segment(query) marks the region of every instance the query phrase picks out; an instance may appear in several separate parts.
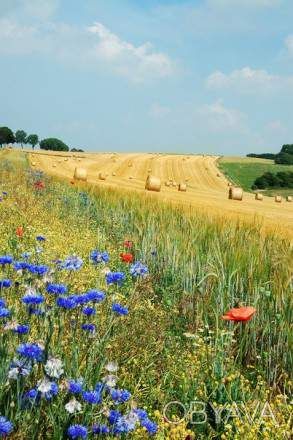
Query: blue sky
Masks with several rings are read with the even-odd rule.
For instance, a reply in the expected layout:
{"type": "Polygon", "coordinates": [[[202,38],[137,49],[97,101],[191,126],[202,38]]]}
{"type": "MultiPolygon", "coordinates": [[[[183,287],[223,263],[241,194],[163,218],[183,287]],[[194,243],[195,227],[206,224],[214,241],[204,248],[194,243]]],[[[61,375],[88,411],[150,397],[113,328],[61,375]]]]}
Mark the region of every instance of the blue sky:
{"type": "Polygon", "coordinates": [[[0,0],[0,68],[1,76],[0,99],[0,124],[38,134],[40,138],[59,137],[71,147],[83,148],[88,151],[136,151],[203,152],[225,154],[245,154],[249,152],[278,151],[282,143],[293,143],[293,0],[55,0],[0,0]]]}

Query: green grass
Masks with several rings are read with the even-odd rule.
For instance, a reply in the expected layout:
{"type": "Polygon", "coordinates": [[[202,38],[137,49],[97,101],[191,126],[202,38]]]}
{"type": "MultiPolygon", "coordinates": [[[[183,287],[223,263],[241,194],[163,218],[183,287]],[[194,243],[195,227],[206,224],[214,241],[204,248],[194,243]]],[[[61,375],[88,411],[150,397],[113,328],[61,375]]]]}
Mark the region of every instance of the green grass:
{"type": "MultiPolygon", "coordinates": [[[[219,167],[222,171],[233,183],[242,187],[246,191],[252,191],[251,187],[253,184],[256,178],[261,176],[266,172],[271,172],[275,173],[281,171],[293,171],[293,165],[280,165],[274,164],[274,162],[270,160],[251,158],[236,158],[221,158],[218,162],[219,167]]],[[[276,189],[268,191],[271,194],[278,194],[281,192],[276,189]]],[[[289,195],[292,195],[292,189],[289,195]]]]}

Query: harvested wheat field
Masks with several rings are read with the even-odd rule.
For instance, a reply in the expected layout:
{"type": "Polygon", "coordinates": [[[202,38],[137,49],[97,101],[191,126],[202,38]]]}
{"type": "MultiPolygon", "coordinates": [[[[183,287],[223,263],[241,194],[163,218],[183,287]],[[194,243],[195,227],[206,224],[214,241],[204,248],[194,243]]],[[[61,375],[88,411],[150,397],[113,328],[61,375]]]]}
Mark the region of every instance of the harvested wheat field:
{"type": "Polygon", "coordinates": [[[229,187],[229,182],[217,167],[218,156],[198,155],[183,155],[136,153],[129,154],[101,153],[87,153],[75,155],[68,153],[58,153],[34,152],[34,154],[29,153],[30,162],[35,168],[43,170],[48,174],[67,179],[72,180],[77,166],[87,170],[87,184],[100,185],[141,192],[144,197],[150,195],[166,201],[186,206],[196,207],[214,215],[224,216],[232,220],[238,219],[246,221],[259,222],[263,223],[265,229],[276,231],[284,236],[293,237],[293,205],[285,201],[281,204],[276,203],[273,197],[264,197],[261,203],[255,200],[255,194],[244,192],[242,201],[228,199],[229,187]],[[145,185],[148,174],[161,179],[162,184],[160,192],[145,191],[145,185]],[[180,182],[187,182],[187,190],[183,192],[177,190],[180,182]],[[60,162],[56,161],[56,156],[64,156],[67,160],[60,162]],[[107,174],[107,178],[103,180],[99,179],[99,173],[107,174]],[[165,185],[168,181],[171,185],[165,185]]]}

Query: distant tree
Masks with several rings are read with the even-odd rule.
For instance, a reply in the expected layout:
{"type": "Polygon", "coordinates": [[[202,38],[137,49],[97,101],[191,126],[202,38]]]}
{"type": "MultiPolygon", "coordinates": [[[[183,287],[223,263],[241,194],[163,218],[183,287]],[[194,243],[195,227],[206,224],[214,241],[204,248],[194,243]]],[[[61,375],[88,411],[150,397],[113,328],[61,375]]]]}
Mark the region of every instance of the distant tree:
{"type": "Polygon", "coordinates": [[[286,144],[282,146],[281,153],[283,153],[292,154],[293,156],[293,144],[286,144]]]}
{"type": "Polygon", "coordinates": [[[289,172],[280,171],[282,172],[277,172],[276,174],[269,172],[264,173],[264,174],[256,179],[252,187],[252,189],[256,189],[277,188],[293,188],[293,172],[287,171],[289,172]]]}
{"type": "Polygon", "coordinates": [[[38,144],[39,140],[37,135],[36,134],[32,134],[27,137],[26,142],[31,145],[33,150],[34,150],[35,146],[38,144]]]}
{"type": "Polygon", "coordinates": [[[71,152],[84,152],[84,150],[75,148],[73,148],[72,147],[71,152]]]}
{"type": "Polygon", "coordinates": [[[260,154],[251,153],[247,154],[247,157],[261,158],[266,159],[274,160],[276,155],[272,153],[264,153],[260,154]]]}
{"type": "Polygon", "coordinates": [[[7,127],[0,127],[0,143],[1,149],[3,145],[4,145],[12,143],[15,143],[15,137],[11,129],[7,127]]]}
{"type": "Polygon", "coordinates": [[[26,132],[22,130],[17,130],[19,131],[16,131],[15,135],[15,139],[16,143],[20,144],[23,149],[23,144],[26,143],[27,138],[27,134],[26,132]]]}
{"type": "Polygon", "coordinates": [[[69,151],[69,147],[64,143],[60,140],[56,138],[49,138],[42,140],[40,143],[40,148],[45,150],[60,151],[69,151]]]}
{"type": "Polygon", "coordinates": [[[293,154],[291,154],[284,152],[282,152],[277,155],[276,154],[275,163],[278,164],[293,165],[293,154]]]}

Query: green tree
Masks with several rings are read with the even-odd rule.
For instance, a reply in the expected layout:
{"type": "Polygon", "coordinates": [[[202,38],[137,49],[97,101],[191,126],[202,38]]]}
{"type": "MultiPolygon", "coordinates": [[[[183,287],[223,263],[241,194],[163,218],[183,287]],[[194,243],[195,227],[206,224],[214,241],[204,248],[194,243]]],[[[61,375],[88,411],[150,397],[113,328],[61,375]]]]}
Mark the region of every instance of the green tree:
{"type": "Polygon", "coordinates": [[[45,150],[60,151],[69,151],[69,147],[63,142],[60,140],[56,138],[49,138],[42,140],[40,143],[40,148],[45,150]]]}
{"type": "Polygon", "coordinates": [[[32,134],[27,137],[27,143],[29,143],[32,147],[33,151],[35,147],[38,144],[39,140],[37,135],[36,134],[32,134]]]}
{"type": "Polygon", "coordinates": [[[11,129],[7,127],[0,127],[0,143],[1,149],[3,145],[4,145],[12,143],[12,144],[15,143],[15,138],[13,133],[11,129]]]}
{"type": "Polygon", "coordinates": [[[15,139],[16,143],[20,144],[23,149],[23,144],[25,144],[27,140],[27,133],[23,130],[17,130],[15,134],[15,139]]]}
{"type": "Polygon", "coordinates": [[[281,153],[285,153],[292,154],[293,156],[293,144],[286,144],[282,146],[281,153]]]}
{"type": "Polygon", "coordinates": [[[282,152],[277,155],[276,154],[275,163],[280,164],[293,165],[293,154],[288,153],[284,152],[282,152]]]}

